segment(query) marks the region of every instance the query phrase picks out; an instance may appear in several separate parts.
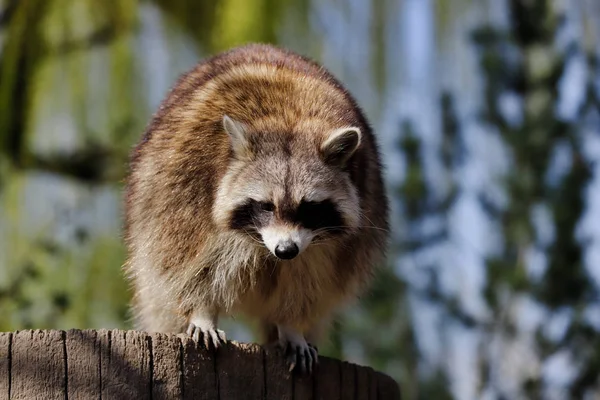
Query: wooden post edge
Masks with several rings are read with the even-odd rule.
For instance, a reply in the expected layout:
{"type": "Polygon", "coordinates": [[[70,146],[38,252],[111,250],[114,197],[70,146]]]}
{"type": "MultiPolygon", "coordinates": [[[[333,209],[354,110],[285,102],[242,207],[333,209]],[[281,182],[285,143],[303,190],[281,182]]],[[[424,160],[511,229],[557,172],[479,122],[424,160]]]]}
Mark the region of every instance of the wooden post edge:
{"type": "Polygon", "coordinates": [[[185,335],[178,335],[116,330],[73,330],[69,331],[49,330],[27,330],[0,334],[0,399],[80,399],[91,398],[116,399],[251,399],[396,400],[400,399],[400,391],[396,382],[388,376],[370,368],[320,356],[317,370],[309,377],[289,373],[279,350],[267,348],[254,344],[230,342],[216,352],[207,351],[185,335]]]}

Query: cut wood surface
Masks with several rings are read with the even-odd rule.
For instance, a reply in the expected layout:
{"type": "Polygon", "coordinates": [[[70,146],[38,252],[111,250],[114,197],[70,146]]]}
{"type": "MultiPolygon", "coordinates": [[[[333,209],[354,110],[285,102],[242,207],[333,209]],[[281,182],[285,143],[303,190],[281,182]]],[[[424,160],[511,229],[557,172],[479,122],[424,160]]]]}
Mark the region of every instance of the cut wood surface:
{"type": "Polygon", "coordinates": [[[282,355],[277,349],[265,348],[258,345],[230,342],[216,352],[207,351],[185,335],[174,335],[116,330],[28,330],[0,334],[0,399],[222,399],[287,399],[292,400],[309,399],[400,400],[400,391],[395,381],[388,376],[369,368],[324,357],[319,357],[319,366],[312,376],[298,376],[287,371],[282,355]]]}

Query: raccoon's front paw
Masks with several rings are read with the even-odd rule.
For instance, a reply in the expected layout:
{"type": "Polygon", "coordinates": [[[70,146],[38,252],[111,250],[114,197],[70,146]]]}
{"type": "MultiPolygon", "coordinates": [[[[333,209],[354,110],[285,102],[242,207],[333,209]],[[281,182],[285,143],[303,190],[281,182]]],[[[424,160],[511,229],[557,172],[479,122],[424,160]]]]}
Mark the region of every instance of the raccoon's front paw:
{"type": "Polygon", "coordinates": [[[193,323],[190,323],[187,330],[187,334],[192,337],[192,339],[198,343],[203,343],[207,350],[212,347],[216,350],[222,345],[226,344],[227,341],[226,336],[224,331],[214,328],[203,329],[197,326],[193,323]]]}
{"type": "Polygon", "coordinates": [[[289,372],[295,370],[303,374],[311,374],[318,361],[318,351],[316,347],[308,343],[302,337],[302,340],[289,340],[279,345],[283,348],[286,361],[289,366],[289,372]]]}

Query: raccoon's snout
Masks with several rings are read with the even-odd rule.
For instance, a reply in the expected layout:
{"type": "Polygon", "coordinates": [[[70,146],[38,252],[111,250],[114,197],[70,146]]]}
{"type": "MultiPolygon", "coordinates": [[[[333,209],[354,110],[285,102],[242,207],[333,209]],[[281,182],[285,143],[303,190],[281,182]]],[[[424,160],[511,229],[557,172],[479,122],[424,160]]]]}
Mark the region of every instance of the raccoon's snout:
{"type": "Polygon", "coordinates": [[[292,259],[298,255],[299,249],[297,245],[293,241],[289,240],[285,241],[279,243],[275,248],[275,255],[279,258],[285,260],[292,259]]]}
{"type": "Polygon", "coordinates": [[[260,229],[260,233],[264,244],[274,256],[282,260],[289,260],[295,258],[305,250],[312,240],[313,236],[312,232],[308,230],[296,227],[271,225],[260,229]]]}

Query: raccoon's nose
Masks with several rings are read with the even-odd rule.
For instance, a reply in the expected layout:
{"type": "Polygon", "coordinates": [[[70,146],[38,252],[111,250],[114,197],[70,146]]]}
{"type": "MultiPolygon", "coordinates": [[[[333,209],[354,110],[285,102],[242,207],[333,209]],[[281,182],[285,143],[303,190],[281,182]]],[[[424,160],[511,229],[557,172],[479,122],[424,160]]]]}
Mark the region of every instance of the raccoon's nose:
{"type": "Polygon", "coordinates": [[[280,243],[276,246],[275,250],[275,254],[278,258],[286,260],[292,259],[298,255],[299,249],[297,245],[292,241],[287,241],[280,243]]]}

